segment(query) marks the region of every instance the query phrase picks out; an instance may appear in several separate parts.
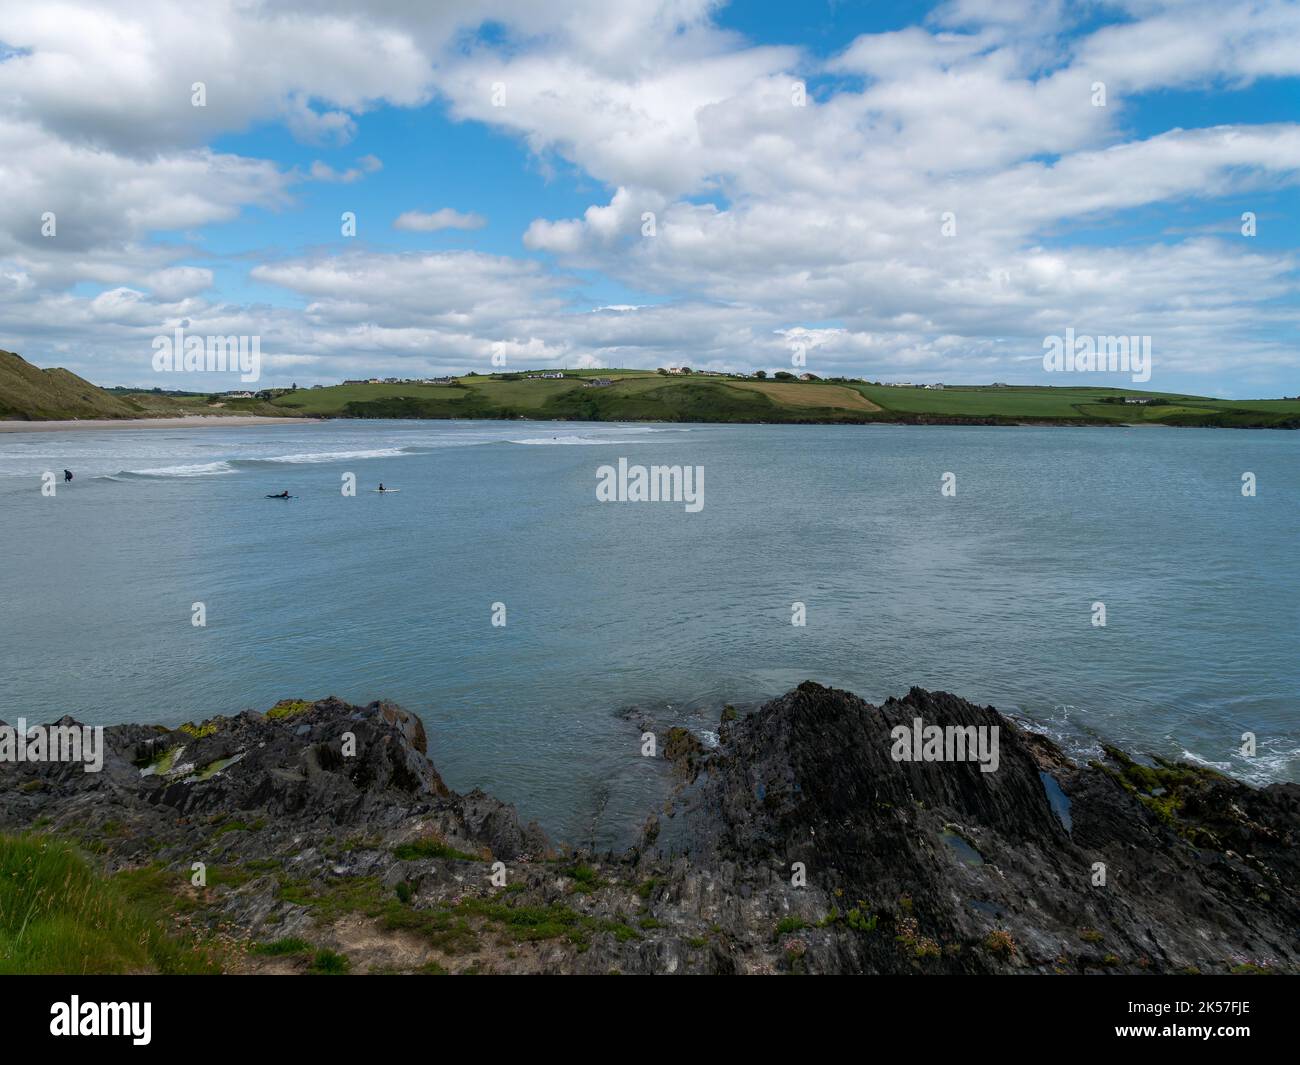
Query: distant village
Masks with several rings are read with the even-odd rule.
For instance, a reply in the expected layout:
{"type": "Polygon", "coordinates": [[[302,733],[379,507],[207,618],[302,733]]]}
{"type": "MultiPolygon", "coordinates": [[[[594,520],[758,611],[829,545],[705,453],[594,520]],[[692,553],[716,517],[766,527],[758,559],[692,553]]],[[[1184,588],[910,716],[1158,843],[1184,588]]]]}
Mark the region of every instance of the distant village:
{"type": "MultiPolygon", "coordinates": [[[[797,380],[807,382],[824,381],[835,382],[848,382],[853,381],[891,387],[918,388],[943,390],[943,383],[921,384],[913,384],[909,382],[870,382],[860,378],[832,377],[826,378],[807,372],[796,375],[785,371],[777,371],[770,376],[774,380],[797,380]]],[[[723,372],[703,370],[693,370],[688,366],[659,368],[656,372],[662,375],[675,376],[684,375],[738,379],[749,379],[764,380],[769,378],[766,371],[760,370],[752,373],[738,372],[723,372]]]]}

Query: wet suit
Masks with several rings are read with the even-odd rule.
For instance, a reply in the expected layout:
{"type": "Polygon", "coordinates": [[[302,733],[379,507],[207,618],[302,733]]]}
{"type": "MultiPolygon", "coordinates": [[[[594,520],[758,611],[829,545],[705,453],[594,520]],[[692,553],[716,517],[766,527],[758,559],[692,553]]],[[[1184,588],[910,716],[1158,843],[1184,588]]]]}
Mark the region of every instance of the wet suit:
{"type": "Polygon", "coordinates": [[[64,473],[64,477],[65,483],[73,481],[73,475],[71,471],[65,468],[64,473]]]}

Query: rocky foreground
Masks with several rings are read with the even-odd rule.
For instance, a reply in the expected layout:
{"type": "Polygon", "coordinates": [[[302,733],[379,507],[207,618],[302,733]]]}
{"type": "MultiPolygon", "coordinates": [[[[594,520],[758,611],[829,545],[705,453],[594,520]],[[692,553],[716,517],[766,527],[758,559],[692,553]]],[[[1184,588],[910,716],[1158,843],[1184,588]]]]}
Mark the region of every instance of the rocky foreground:
{"type": "Polygon", "coordinates": [[[454,794],[430,763],[421,721],[395,705],[294,702],[172,730],[135,724],[109,728],[104,771],[93,775],[67,764],[0,764],[0,827],[74,837],[112,874],[150,878],[179,929],[220,946],[230,971],[304,971],[312,951],[329,947],[361,972],[723,973],[1300,972],[1300,787],[1286,783],[1259,790],[1186,763],[1140,764],[1111,749],[1105,762],[1076,766],[1053,744],[986,707],[919,689],[876,708],[850,694],[807,683],[745,717],[726,712],[712,751],[682,728],[660,737],[659,755],[674,762],[675,793],[627,854],[603,856],[557,849],[536,824],[522,824],[512,808],[479,791],[454,794]],[[977,762],[895,761],[890,730],[919,718],[927,725],[998,727],[999,767],[984,773],[977,762]]]}

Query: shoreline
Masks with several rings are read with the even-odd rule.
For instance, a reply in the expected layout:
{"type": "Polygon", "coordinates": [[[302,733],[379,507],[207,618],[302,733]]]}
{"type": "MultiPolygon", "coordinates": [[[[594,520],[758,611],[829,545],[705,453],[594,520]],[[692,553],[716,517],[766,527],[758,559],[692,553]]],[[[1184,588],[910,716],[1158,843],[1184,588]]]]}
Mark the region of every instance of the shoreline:
{"type": "Polygon", "coordinates": [[[231,428],[253,425],[291,424],[314,424],[324,420],[319,418],[222,415],[196,415],[191,416],[132,419],[90,419],[35,421],[0,420],[0,433],[45,432],[111,429],[231,428]]]}
{"type": "Polygon", "coordinates": [[[1300,828],[1297,784],[1252,787],[1186,761],[1143,763],[1107,744],[1101,758],[1084,763],[992,707],[918,688],[874,706],[850,693],[807,682],[749,712],[722,709],[713,750],[686,726],[630,718],[629,744],[648,730],[663,742],[653,758],[665,801],[649,807],[635,844],[620,853],[558,843],[514,808],[478,789],[461,795],[447,786],[431,759],[421,718],[390,702],[286,699],[270,708],[170,727],[127,724],[106,727],[100,745],[102,775],[53,771],[39,761],[0,762],[0,846],[22,847],[12,834],[40,830],[80,852],[103,877],[150,867],[158,920],[171,927],[184,915],[189,948],[212,953],[212,966],[228,973],[310,973],[314,951],[334,952],[362,972],[813,974],[1293,973],[1300,970],[1294,936],[1300,865],[1290,841],[1300,828]],[[918,718],[930,729],[976,737],[952,756],[921,753],[918,718]],[[194,892],[195,860],[221,876],[194,892]]]}
{"type": "Polygon", "coordinates": [[[231,428],[280,424],[324,424],[330,422],[400,421],[413,423],[459,421],[508,422],[522,421],[555,424],[604,425],[623,423],[677,425],[748,425],[950,427],[1020,428],[1178,429],[1295,429],[1293,425],[1233,425],[1087,421],[1058,419],[1040,420],[987,416],[948,416],[928,414],[909,414],[892,417],[764,420],[728,419],[601,418],[545,417],[538,415],[503,416],[466,413],[454,417],[438,415],[422,417],[377,417],[330,414],[315,416],[211,415],[168,416],[153,418],[41,420],[0,420],[0,433],[47,432],[110,429],[231,428]]]}

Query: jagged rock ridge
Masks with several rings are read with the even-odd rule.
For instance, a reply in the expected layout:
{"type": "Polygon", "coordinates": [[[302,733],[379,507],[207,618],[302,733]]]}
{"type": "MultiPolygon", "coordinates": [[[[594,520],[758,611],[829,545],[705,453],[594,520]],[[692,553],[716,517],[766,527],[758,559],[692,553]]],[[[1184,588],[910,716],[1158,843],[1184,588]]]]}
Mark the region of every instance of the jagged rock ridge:
{"type": "MultiPolygon", "coordinates": [[[[1111,749],[1106,764],[1075,766],[1055,745],[989,708],[918,688],[877,708],[848,693],[808,683],[743,718],[722,721],[716,751],[678,736],[667,748],[677,764],[672,802],[650,816],[639,844],[625,854],[597,856],[558,849],[511,808],[478,791],[458,796],[438,777],[418,718],[389,703],[295,702],[175,730],[139,725],[110,727],[104,772],[90,775],[68,764],[0,766],[0,825],[72,834],[94,847],[109,870],[154,863],[180,874],[198,860],[224,874],[199,894],[201,919],[251,943],[294,934],[351,953],[373,969],[550,972],[853,972],[1298,971],[1300,787],[1289,783],[1258,790],[1196,766],[1138,763],[1111,749]],[[919,719],[927,725],[998,730],[997,770],[985,773],[976,761],[895,761],[892,730],[919,719]]],[[[246,961],[245,966],[294,969],[295,960],[246,961]]]]}

